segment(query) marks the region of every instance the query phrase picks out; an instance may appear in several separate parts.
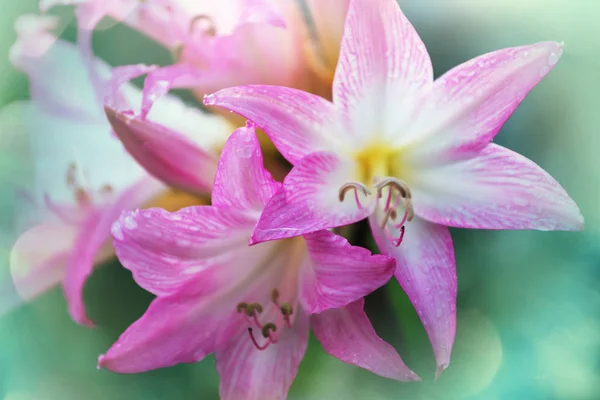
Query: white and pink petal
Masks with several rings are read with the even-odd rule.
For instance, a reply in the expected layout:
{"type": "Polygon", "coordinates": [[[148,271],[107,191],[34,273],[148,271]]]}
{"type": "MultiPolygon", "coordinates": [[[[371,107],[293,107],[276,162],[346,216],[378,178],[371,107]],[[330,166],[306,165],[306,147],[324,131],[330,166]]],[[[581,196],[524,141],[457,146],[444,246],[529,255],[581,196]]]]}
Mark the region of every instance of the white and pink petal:
{"type": "Polygon", "coordinates": [[[337,157],[334,153],[320,152],[314,152],[303,158],[290,172],[286,177],[283,185],[267,204],[258,222],[252,235],[252,243],[303,235],[321,230],[345,225],[356,222],[367,217],[374,209],[375,203],[359,190],[355,197],[352,189],[340,202],[340,189],[354,178],[353,173],[355,169],[354,161],[337,157]]]}
{"type": "Polygon", "coordinates": [[[251,85],[224,89],[205,97],[204,104],[210,106],[219,106],[239,114],[255,123],[258,127],[262,128],[285,158],[293,164],[298,163],[304,156],[317,151],[341,151],[349,148],[337,120],[334,105],[321,97],[292,88],[263,85],[251,85]]]}
{"type": "Polygon", "coordinates": [[[300,301],[304,309],[310,314],[319,313],[328,309],[343,307],[369,294],[376,289],[382,286],[392,277],[395,270],[395,261],[391,258],[381,255],[372,255],[370,251],[360,247],[350,245],[346,239],[326,230],[304,235],[308,251],[308,257],[300,271],[300,301]]]}
{"type": "Polygon", "coordinates": [[[412,179],[413,199],[415,211],[419,216],[440,224],[457,227],[481,229],[526,229],[549,230],[579,230],[583,228],[584,220],[576,204],[556,180],[532,161],[510,150],[494,144],[489,144],[474,158],[464,161],[420,170],[412,179]]]}
{"type": "Polygon", "coordinates": [[[364,311],[364,300],[360,299],[342,308],[330,309],[318,314],[311,315],[310,321],[313,333],[326,352],[342,361],[362,368],[381,376],[401,381],[419,381],[419,377],[405,365],[400,356],[393,347],[378,336],[364,311]]]}
{"type": "MultiPolygon", "coordinates": [[[[376,214],[370,220],[371,229],[377,244],[382,254],[395,258],[397,265],[395,276],[415,308],[423,324],[433,348],[437,364],[437,377],[449,365],[451,353],[456,331],[456,305],[457,289],[456,266],[453,245],[450,233],[447,227],[429,222],[417,217],[405,225],[406,229],[403,241],[399,246],[395,246],[382,229],[376,214]]],[[[394,230],[391,235],[398,236],[398,231],[394,230]]]]}

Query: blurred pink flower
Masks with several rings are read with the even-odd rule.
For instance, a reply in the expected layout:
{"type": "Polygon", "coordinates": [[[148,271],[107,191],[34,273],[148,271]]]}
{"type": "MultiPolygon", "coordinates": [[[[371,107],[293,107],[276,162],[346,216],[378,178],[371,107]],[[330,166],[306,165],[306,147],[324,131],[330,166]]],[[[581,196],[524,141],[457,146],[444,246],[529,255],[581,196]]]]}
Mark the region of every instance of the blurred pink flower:
{"type": "Polygon", "coordinates": [[[113,226],[114,246],[122,265],[131,270],[137,283],[157,296],[143,316],[128,328],[106,354],[99,357],[99,366],[121,373],[134,373],[181,363],[197,362],[213,351],[221,380],[220,389],[222,399],[284,399],[305,353],[310,323],[314,333],[327,352],[346,362],[360,366],[380,375],[399,380],[418,380],[417,376],[406,366],[393,348],[376,335],[363,310],[363,297],[389,280],[395,267],[392,259],[349,244],[345,239],[325,230],[299,237],[248,247],[247,242],[265,204],[280,186],[263,167],[263,160],[253,124],[235,131],[226,143],[221,156],[212,194],[212,206],[194,206],[170,213],[158,208],[125,212],[113,226]]]}
{"type": "Polygon", "coordinates": [[[284,87],[254,85],[225,89],[205,98],[205,105],[225,107],[255,122],[271,139],[280,152],[295,166],[285,179],[283,186],[268,203],[252,235],[252,243],[295,236],[352,223],[368,217],[380,251],[397,259],[396,277],[416,308],[434,348],[439,373],[448,366],[455,334],[456,314],[456,278],[453,245],[447,226],[483,229],[579,230],[583,228],[583,218],[574,202],[557,182],[533,162],[507,149],[490,142],[526,95],[556,64],[562,52],[561,44],[550,42],[500,50],[478,57],[451,70],[434,82],[431,62],[423,43],[394,0],[354,0],[350,2],[333,88],[333,102],[303,91],[284,87]]]}
{"type": "MultiPolygon", "coordinates": [[[[10,52],[10,61],[29,76],[31,100],[10,106],[19,113],[26,128],[34,173],[33,188],[27,188],[26,200],[19,211],[19,236],[11,252],[10,263],[15,287],[23,299],[29,299],[62,281],[71,316],[78,323],[91,324],[85,313],[82,297],[83,284],[95,265],[111,255],[110,228],[123,209],[138,208],[168,188],[149,176],[124,149],[122,145],[111,132],[98,99],[107,93],[103,85],[100,94],[89,80],[81,54],[74,44],[59,40],[49,32],[58,25],[55,17],[27,16],[17,19],[16,26],[18,38],[10,52]]],[[[226,137],[230,128],[222,119],[187,107],[176,98],[169,96],[159,101],[148,118],[172,127],[176,126],[190,138],[197,134],[199,127],[211,126],[226,137]],[[180,123],[185,118],[185,127],[180,123]]],[[[127,83],[110,95],[125,104],[140,103],[141,92],[127,83]]],[[[96,58],[94,64],[103,83],[111,76],[110,67],[96,58]]],[[[209,191],[213,179],[209,176],[205,190],[209,191]]],[[[213,155],[213,174],[218,155],[213,155]]]]}

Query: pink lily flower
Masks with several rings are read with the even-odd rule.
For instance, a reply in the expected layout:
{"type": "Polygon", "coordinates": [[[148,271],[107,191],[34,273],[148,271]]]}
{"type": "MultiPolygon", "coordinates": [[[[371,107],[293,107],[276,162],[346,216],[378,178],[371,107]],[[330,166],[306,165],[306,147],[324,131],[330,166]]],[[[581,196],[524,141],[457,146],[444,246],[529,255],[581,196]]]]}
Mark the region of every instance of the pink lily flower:
{"type": "MultiPolygon", "coordinates": [[[[124,6],[125,2],[110,3],[89,0],[79,5],[77,9],[82,37],[88,36],[101,15],[107,14],[148,34],[172,29],[171,35],[159,34],[159,42],[179,53],[175,65],[162,68],[151,66],[130,66],[116,73],[115,81],[124,82],[146,73],[142,102],[138,112],[119,106],[112,100],[105,101],[105,111],[114,130],[129,152],[149,173],[172,186],[190,192],[199,187],[198,179],[212,180],[214,173],[210,171],[215,162],[214,154],[220,151],[227,137],[219,129],[216,134],[209,125],[202,129],[204,140],[193,147],[187,138],[176,129],[170,129],[146,118],[155,102],[172,88],[190,88],[200,95],[234,85],[252,83],[276,84],[306,88],[322,94],[329,93],[333,74],[332,64],[336,59],[348,0],[337,0],[326,2],[311,2],[307,5],[315,20],[317,40],[309,40],[308,31],[296,1],[234,0],[219,2],[195,2],[183,13],[185,1],[150,1],[124,6]],[[156,20],[161,20],[162,28],[156,28],[156,20]],[[275,72],[270,66],[276,62],[278,66],[275,72]],[[90,25],[86,20],[97,21],[90,25]]],[[[89,40],[82,44],[85,53],[91,53],[89,40]]],[[[233,119],[228,114],[223,121],[233,119]]]]}
{"type": "Polygon", "coordinates": [[[394,0],[351,0],[349,8],[333,88],[333,102],[302,91],[284,87],[255,85],[225,89],[205,98],[205,104],[221,106],[253,121],[264,130],[278,149],[294,166],[281,188],[268,203],[252,235],[252,243],[285,238],[352,223],[367,217],[380,250],[397,260],[396,278],[410,298],[424,325],[435,352],[439,375],[449,364],[456,323],[456,278],[453,245],[447,226],[480,229],[578,230],[583,228],[583,218],[574,202],[554,179],[533,162],[491,141],[525,96],[556,64],[562,52],[561,44],[549,42],[499,50],[476,58],[456,67],[434,81],[431,62],[423,43],[394,0]]]}
{"type": "MultiPolygon", "coordinates": [[[[106,88],[99,94],[90,81],[83,65],[83,56],[73,44],[57,39],[50,31],[57,27],[57,18],[27,15],[17,19],[16,26],[18,39],[10,51],[10,61],[30,78],[31,101],[11,105],[20,115],[27,134],[35,178],[32,187],[27,189],[26,199],[20,211],[19,236],[11,250],[10,263],[14,284],[21,298],[29,300],[62,281],[70,314],[77,323],[92,325],[86,314],[82,298],[83,287],[94,266],[114,254],[109,240],[111,226],[123,210],[136,208],[145,204],[167,190],[166,186],[148,175],[123,148],[118,139],[112,134],[98,98],[105,97],[106,88]]],[[[219,119],[189,108],[176,98],[166,96],[148,117],[172,127],[185,116],[189,137],[200,127],[218,121],[224,133],[230,128],[219,119]]],[[[125,104],[139,102],[141,95],[139,90],[130,85],[124,85],[110,95],[125,104]]],[[[94,64],[105,83],[110,76],[110,67],[96,58],[94,64]]],[[[206,181],[206,191],[210,190],[213,183],[206,181]]],[[[215,155],[213,168],[217,169],[215,155]]]]}
{"type": "Polygon", "coordinates": [[[299,237],[248,247],[247,242],[265,204],[280,186],[263,167],[263,160],[253,124],[234,131],[226,143],[221,156],[212,194],[212,206],[194,206],[172,213],[159,209],[125,212],[113,226],[114,246],[123,265],[131,270],[137,283],[157,296],[143,316],[129,327],[106,353],[99,357],[99,366],[121,373],[134,373],[181,363],[197,362],[210,353],[215,353],[217,369],[221,378],[220,391],[222,399],[284,399],[305,353],[310,326],[327,352],[346,362],[359,366],[383,376],[399,380],[419,380],[392,347],[377,336],[363,310],[363,297],[390,279],[395,267],[392,259],[349,244],[345,239],[326,230],[299,237]]]}

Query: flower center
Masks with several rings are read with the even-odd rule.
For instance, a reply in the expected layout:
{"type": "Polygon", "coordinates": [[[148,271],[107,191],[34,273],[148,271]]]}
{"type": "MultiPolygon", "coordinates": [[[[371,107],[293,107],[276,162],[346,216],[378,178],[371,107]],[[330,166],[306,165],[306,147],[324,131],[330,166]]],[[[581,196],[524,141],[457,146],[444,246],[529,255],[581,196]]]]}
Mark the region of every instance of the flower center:
{"type": "MultiPolygon", "coordinates": [[[[253,303],[241,302],[236,306],[236,311],[244,316],[249,326],[248,331],[250,339],[255,347],[259,350],[265,350],[270,345],[278,342],[284,328],[291,328],[291,322],[290,318],[293,313],[293,308],[291,304],[287,302],[280,302],[280,295],[278,289],[273,289],[271,295],[271,303],[264,306],[259,303],[253,303]],[[268,306],[272,311],[276,310],[276,318],[272,321],[262,324],[259,317],[268,306]],[[254,336],[253,329],[255,328],[259,329],[263,337],[266,341],[261,345],[254,336]]],[[[265,314],[271,314],[266,311],[265,314]]]]}
{"type": "Polygon", "coordinates": [[[403,239],[405,228],[405,223],[411,221],[414,216],[411,190],[405,182],[397,178],[406,172],[399,161],[401,150],[381,143],[376,143],[354,154],[357,167],[355,174],[357,181],[349,182],[341,186],[339,190],[339,199],[342,203],[349,191],[353,191],[355,201],[360,209],[366,208],[370,202],[376,201],[376,208],[381,207],[383,214],[380,224],[385,233],[395,246],[399,246],[403,239]],[[399,234],[394,238],[391,232],[399,230],[399,234]],[[375,194],[374,199],[372,195],[374,189],[375,194]],[[399,221],[395,221],[402,215],[399,221]]]}

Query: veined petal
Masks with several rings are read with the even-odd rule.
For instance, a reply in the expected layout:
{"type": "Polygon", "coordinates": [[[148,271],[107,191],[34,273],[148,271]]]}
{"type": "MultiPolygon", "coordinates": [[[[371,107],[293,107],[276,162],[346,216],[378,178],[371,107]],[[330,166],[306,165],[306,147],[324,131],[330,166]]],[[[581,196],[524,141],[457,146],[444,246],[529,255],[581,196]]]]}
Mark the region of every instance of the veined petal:
{"type": "Polygon", "coordinates": [[[308,341],[309,323],[307,314],[302,310],[298,310],[292,328],[284,328],[278,342],[261,351],[254,346],[246,332],[236,340],[232,340],[231,345],[221,350],[217,350],[215,354],[217,370],[220,376],[220,397],[224,400],[261,400],[265,399],[274,400],[283,400],[287,398],[288,391],[297,373],[298,367],[304,356],[308,341]]]}
{"type": "Polygon", "coordinates": [[[337,152],[349,148],[336,121],[336,114],[333,104],[322,98],[300,90],[284,87],[261,85],[251,85],[224,89],[205,97],[204,104],[210,106],[216,105],[237,113],[254,122],[258,127],[262,128],[285,158],[293,164],[298,163],[302,157],[316,151],[333,151],[337,152]]]}
{"type": "Polygon", "coordinates": [[[110,237],[111,227],[113,223],[124,209],[131,209],[144,203],[164,189],[163,185],[152,179],[146,178],[124,191],[112,202],[99,207],[91,212],[78,230],[78,234],[69,257],[63,281],[63,286],[70,314],[74,321],[84,325],[92,325],[91,321],[87,318],[83,301],[83,289],[85,281],[92,271],[98,252],[110,237]]]}
{"type": "MultiPolygon", "coordinates": [[[[182,134],[156,123],[125,113],[117,111],[105,105],[106,115],[114,131],[121,140],[127,150],[149,173],[171,186],[191,193],[202,194],[210,192],[217,165],[217,158],[213,153],[202,148],[182,134]]],[[[206,116],[209,123],[212,118],[218,118],[213,116],[206,116]]],[[[210,126],[204,129],[211,129],[210,126]]]]}
{"type": "MultiPolygon", "coordinates": [[[[214,274],[209,271],[205,273],[212,276],[203,278],[205,286],[217,287],[221,284],[233,279],[233,272],[222,266],[245,256],[249,261],[260,262],[261,251],[269,249],[261,246],[251,248],[246,245],[255,220],[231,208],[221,208],[206,206],[193,206],[171,213],[158,209],[141,210],[124,213],[112,228],[116,253],[123,266],[132,271],[134,279],[143,288],[157,295],[165,295],[177,292],[180,287],[200,273],[214,267],[214,274]],[[237,255],[240,250],[243,254],[237,255]]],[[[244,269],[237,269],[239,277],[244,269]]]]}
{"type": "Polygon", "coordinates": [[[218,207],[230,207],[242,210],[254,210],[260,213],[268,201],[281,185],[275,181],[264,167],[262,154],[253,123],[247,123],[246,127],[239,128],[233,132],[223,148],[219,162],[219,167],[214,181],[215,185],[212,194],[212,205],[218,207]]]}
{"type": "Polygon", "coordinates": [[[156,298],[142,317],[131,325],[108,351],[98,359],[98,366],[118,373],[136,373],[183,363],[197,362],[220,347],[227,345],[231,338],[243,329],[244,320],[235,311],[235,305],[217,296],[209,296],[201,300],[195,296],[177,295],[156,298]]]}
{"type": "Polygon", "coordinates": [[[370,223],[373,234],[381,252],[396,259],[397,265],[395,276],[413,304],[425,328],[433,348],[437,363],[437,377],[448,366],[456,330],[456,301],[457,291],[456,268],[453,245],[448,228],[443,226],[431,223],[417,217],[406,224],[406,230],[403,241],[398,247],[394,246],[381,229],[376,217],[370,217],[370,223]]]}
{"type": "Polygon", "coordinates": [[[377,335],[364,311],[364,300],[360,299],[342,308],[330,309],[318,314],[313,314],[310,319],[313,333],[326,352],[344,362],[358,366],[381,376],[401,381],[413,381],[421,379],[405,365],[400,356],[392,346],[383,340],[377,335]]]}
{"type": "Polygon", "coordinates": [[[340,187],[353,180],[354,162],[350,160],[339,158],[334,153],[314,152],[303,158],[290,172],[285,178],[283,186],[271,199],[267,204],[253,233],[251,243],[257,243],[268,240],[279,239],[302,235],[334,227],[346,225],[364,219],[374,210],[375,202],[367,202],[363,193],[357,194],[361,204],[357,203],[352,191],[346,195],[342,202],[339,198],[340,187]]]}
{"type": "Polygon", "coordinates": [[[339,60],[333,83],[333,100],[342,110],[355,137],[370,138],[378,134],[396,134],[408,103],[414,100],[413,96],[433,82],[433,72],[430,59],[423,43],[410,23],[401,11],[396,1],[388,0],[351,0],[348,11],[342,39],[339,60]]]}
{"type": "Polygon", "coordinates": [[[418,145],[412,144],[410,153],[404,155],[414,162],[428,163],[469,158],[475,155],[491,141],[529,92],[557,63],[562,53],[562,45],[555,42],[542,42],[532,45],[502,49],[475,58],[452,69],[435,81],[434,88],[420,117],[413,125],[411,131],[418,145]]]}
{"type": "Polygon", "coordinates": [[[76,237],[77,233],[76,227],[56,221],[43,223],[30,228],[19,237],[11,249],[10,258],[10,265],[14,285],[20,297],[25,300],[31,299],[59,283],[63,277],[65,264],[76,237]]]}
{"type": "Polygon", "coordinates": [[[550,230],[578,230],[583,228],[583,218],[577,206],[558,182],[532,161],[510,150],[494,144],[489,144],[473,159],[419,171],[412,184],[415,212],[420,216],[437,223],[450,226],[483,229],[527,229],[550,230]]]}
{"type": "Polygon", "coordinates": [[[346,239],[326,230],[305,235],[309,258],[302,267],[300,274],[300,300],[304,309],[310,314],[318,313],[328,309],[343,307],[367,295],[387,282],[392,276],[395,270],[395,261],[391,258],[380,255],[372,255],[370,251],[358,246],[351,246],[346,239]]]}

